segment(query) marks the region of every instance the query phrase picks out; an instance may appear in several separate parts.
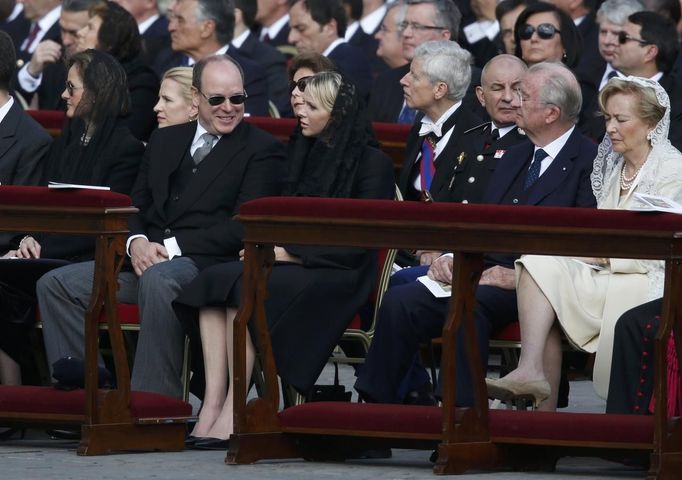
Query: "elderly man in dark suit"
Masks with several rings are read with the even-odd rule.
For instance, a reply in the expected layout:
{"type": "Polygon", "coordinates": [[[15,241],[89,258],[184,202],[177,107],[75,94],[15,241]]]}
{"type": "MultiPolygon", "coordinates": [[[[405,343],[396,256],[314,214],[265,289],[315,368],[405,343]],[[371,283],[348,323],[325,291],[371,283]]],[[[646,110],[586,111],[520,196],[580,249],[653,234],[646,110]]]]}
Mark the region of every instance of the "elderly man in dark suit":
{"type": "Polygon", "coordinates": [[[367,98],[371,87],[372,80],[370,68],[364,52],[360,49],[346,42],[344,38],[347,25],[346,14],[340,0],[289,0],[290,10],[290,25],[289,42],[295,46],[298,53],[315,53],[323,55],[334,61],[339,71],[354,83],[363,97],[367,98]]]}
{"type": "Polygon", "coordinates": [[[235,19],[234,2],[219,0],[174,0],[169,9],[169,30],[171,38],[171,46],[158,53],[154,69],[160,78],[168,69],[179,66],[192,66],[198,61],[211,55],[228,54],[240,64],[244,72],[245,88],[248,96],[245,106],[247,115],[267,116],[270,97],[265,69],[242,54],[230,43],[233,39],[235,19]]]}
{"type": "MultiPolygon", "coordinates": [[[[181,378],[183,331],[171,305],[181,288],[194,278],[201,269],[216,262],[236,260],[242,247],[242,227],[233,217],[243,202],[259,197],[278,194],[285,171],[283,148],[272,136],[242,121],[244,113],[244,96],[243,75],[238,63],[226,55],[215,55],[201,60],[194,66],[193,101],[198,110],[198,121],[157,130],[151,136],[132,195],[133,202],[141,211],[129,221],[131,234],[127,243],[132,269],[120,273],[118,299],[125,303],[140,303],[141,327],[131,382],[133,389],[156,392],[178,397],[182,394],[181,378]]],[[[58,269],[40,279],[37,290],[44,327],[47,355],[50,363],[66,355],[83,357],[83,313],[91,293],[93,262],[88,262],[58,269]]]]}
{"type": "MultiPolygon", "coordinates": [[[[517,112],[517,125],[525,130],[529,140],[508,149],[500,161],[489,183],[484,202],[493,204],[594,207],[596,203],[591,190],[590,175],[597,147],[574,127],[582,104],[580,86],[572,73],[561,64],[541,63],[530,68],[523,76],[513,105],[517,112]]],[[[355,387],[366,400],[390,403],[401,402],[399,388],[412,363],[420,343],[441,335],[449,298],[435,298],[426,287],[418,281],[388,289],[381,307],[376,331],[365,363],[359,373],[355,387]]],[[[487,268],[479,281],[475,318],[482,363],[487,364],[488,340],[491,331],[517,319],[513,257],[489,254],[486,259],[487,268]]],[[[464,340],[460,334],[457,363],[457,401],[459,405],[471,405],[473,401],[471,382],[463,350],[464,340]]],[[[452,280],[452,257],[445,255],[434,261],[428,272],[429,277],[449,284],[452,280]]]]}
{"type": "MultiPolygon", "coordinates": [[[[461,14],[452,0],[407,0],[408,5],[404,20],[399,24],[402,32],[403,56],[409,63],[413,60],[415,49],[424,42],[435,40],[456,40],[459,34],[461,14]]],[[[375,79],[370,96],[369,106],[373,121],[384,122],[413,123],[415,116],[415,111],[407,106],[404,100],[402,89],[399,82],[402,77],[409,72],[409,64],[395,68],[382,73],[375,79]]]]}

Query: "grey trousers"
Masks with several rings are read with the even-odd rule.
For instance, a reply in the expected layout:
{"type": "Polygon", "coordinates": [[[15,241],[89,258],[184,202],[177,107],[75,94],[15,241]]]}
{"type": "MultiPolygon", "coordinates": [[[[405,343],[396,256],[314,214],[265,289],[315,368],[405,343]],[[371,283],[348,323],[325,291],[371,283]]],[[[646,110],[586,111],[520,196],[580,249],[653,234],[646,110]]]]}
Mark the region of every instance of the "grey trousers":
{"type": "MultiPolygon", "coordinates": [[[[198,273],[198,269],[191,259],[184,257],[176,257],[170,261],[159,263],[148,268],[139,279],[134,272],[121,272],[119,276],[119,290],[116,297],[120,303],[133,303],[139,305],[141,326],[131,380],[132,390],[155,392],[180,398],[183,394],[181,381],[184,332],[172,308],[172,303],[184,285],[188,284],[198,273]]],[[[94,262],[84,262],[70,265],[50,271],[38,281],[36,290],[43,324],[43,332],[47,357],[50,368],[55,361],[66,356],[84,358],[84,318],[91,294],[94,274],[94,262]]]]}

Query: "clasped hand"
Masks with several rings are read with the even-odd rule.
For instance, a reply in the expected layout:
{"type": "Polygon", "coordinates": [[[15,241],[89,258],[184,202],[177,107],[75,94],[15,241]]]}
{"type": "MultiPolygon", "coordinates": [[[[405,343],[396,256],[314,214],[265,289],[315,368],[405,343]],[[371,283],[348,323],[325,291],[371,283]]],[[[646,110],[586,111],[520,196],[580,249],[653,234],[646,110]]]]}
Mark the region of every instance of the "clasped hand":
{"type": "Polygon", "coordinates": [[[168,260],[168,252],[164,246],[155,242],[150,242],[145,238],[140,237],[133,240],[130,246],[130,250],[131,262],[135,272],[139,277],[143,274],[145,270],[155,264],[168,260]]]}
{"type": "MultiPolygon", "coordinates": [[[[479,285],[487,285],[509,290],[515,290],[515,270],[499,266],[494,266],[484,270],[479,281],[479,285]]],[[[453,258],[450,256],[441,256],[432,263],[427,273],[428,277],[436,281],[450,285],[452,281],[453,263],[453,258]]]]}

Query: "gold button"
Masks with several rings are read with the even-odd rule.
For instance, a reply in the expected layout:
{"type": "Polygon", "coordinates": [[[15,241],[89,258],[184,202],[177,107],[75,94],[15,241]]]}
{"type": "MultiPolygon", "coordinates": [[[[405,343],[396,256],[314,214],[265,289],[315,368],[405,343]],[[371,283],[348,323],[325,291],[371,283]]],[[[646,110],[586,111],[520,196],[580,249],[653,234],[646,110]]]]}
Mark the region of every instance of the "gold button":
{"type": "Polygon", "coordinates": [[[21,68],[23,67],[25,63],[23,59],[17,59],[16,64],[17,68],[21,68]]]}

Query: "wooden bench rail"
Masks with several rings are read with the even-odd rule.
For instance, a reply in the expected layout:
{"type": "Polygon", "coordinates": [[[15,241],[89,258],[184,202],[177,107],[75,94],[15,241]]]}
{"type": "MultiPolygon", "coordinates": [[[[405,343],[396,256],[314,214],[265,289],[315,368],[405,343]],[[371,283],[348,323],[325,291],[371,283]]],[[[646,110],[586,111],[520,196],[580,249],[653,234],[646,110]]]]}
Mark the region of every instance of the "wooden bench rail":
{"type": "Polygon", "coordinates": [[[141,429],[134,415],[151,416],[149,405],[157,401],[164,402],[167,413],[185,409],[178,401],[140,392],[131,395],[129,371],[124,343],[116,310],[117,275],[123,264],[125,254],[124,243],[128,233],[127,222],[129,215],[138,212],[128,197],[114,192],[85,190],[57,191],[42,187],[0,186],[0,231],[31,233],[74,234],[95,236],[95,266],[93,291],[85,316],[85,392],[77,391],[78,398],[63,402],[65,393],[46,387],[22,387],[0,386],[0,425],[82,425],[82,440],[78,450],[79,454],[101,454],[116,450],[139,449],[181,450],[184,446],[184,425],[180,423],[141,429]],[[98,323],[102,310],[106,315],[116,374],[117,388],[110,390],[97,390],[98,323]],[[48,398],[58,399],[69,408],[75,402],[84,407],[82,411],[63,414],[56,409],[30,412],[30,402],[21,403],[27,398],[40,398],[49,404],[48,398]]]}
{"type": "MultiPolygon", "coordinates": [[[[246,463],[262,458],[306,457],[325,458],[321,449],[306,450],[302,436],[313,439],[312,444],[322,445],[324,439],[347,447],[361,437],[366,441],[375,436],[383,445],[409,441],[425,444],[424,437],[403,432],[396,437],[360,425],[354,429],[337,421],[337,428],[346,431],[346,441],[338,432],[330,433],[331,413],[303,432],[291,418],[300,406],[277,413],[279,402],[276,372],[263,305],[267,295],[267,278],[273,262],[273,245],[290,243],[314,245],[362,246],[370,248],[419,248],[454,251],[453,299],[443,330],[443,404],[436,473],[456,473],[471,468],[498,467],[503,463],[532,468],[539,449],[554,451],[542,468],[551,466],[567,447],[604,456],[604,450],[642,449],[652,453],[651,478],[672,478],[682,464],[682,427],[678,418],[668,419],[666,410],[665,343],[674,325],[679,350],[682,315],[682,267],[682,216],[587,209],[440,204],[421,204],[405,202],[291,198],[259,199],[243,205],[238,218],[245,226],[245,264],[243,298],[235,326],[235,432],[226,461],[230,463],[246,463]],[[475,406],[468,408],[455,408],[454,362],[456,350],[455,336],[462,327],[469,345],[477,345],[473,323],[474,293],[482,268],[482,252],[553,254],[558,255],[664,259],[666,267],[663,321],[655,341],[656,391],[656,413],[654,417],[628,416],[618,422],[635,421],[639,428],[651,421],[655,433],[650,441],[582,441],[578,438],[567,441],[556,438],[534,440],[520,428],[517,433],[503,437],[491,435],[491,430],[499,429],[499,414],[490,417],[482,369],[474,347],[466,352],[475,383],[475,406]],[[263,396],[246,404],[245,339],[248,321],[255,322],[257,343],[262,359],[266,383],[263,396]],[[523,456],[518,453],[519,448],[529,448],[523,456]]],[[[354,405],[343,412],[347,420],[369,405],[354,405]]],[[[555,413],[557,421],[570,426],[575,417],[565,413],[555,413]]],[[[332,413],[340,408],[327,405],[332,413]]],[[[605,414],[599,416],[607,420],[614,418],[605,414]]]]}

